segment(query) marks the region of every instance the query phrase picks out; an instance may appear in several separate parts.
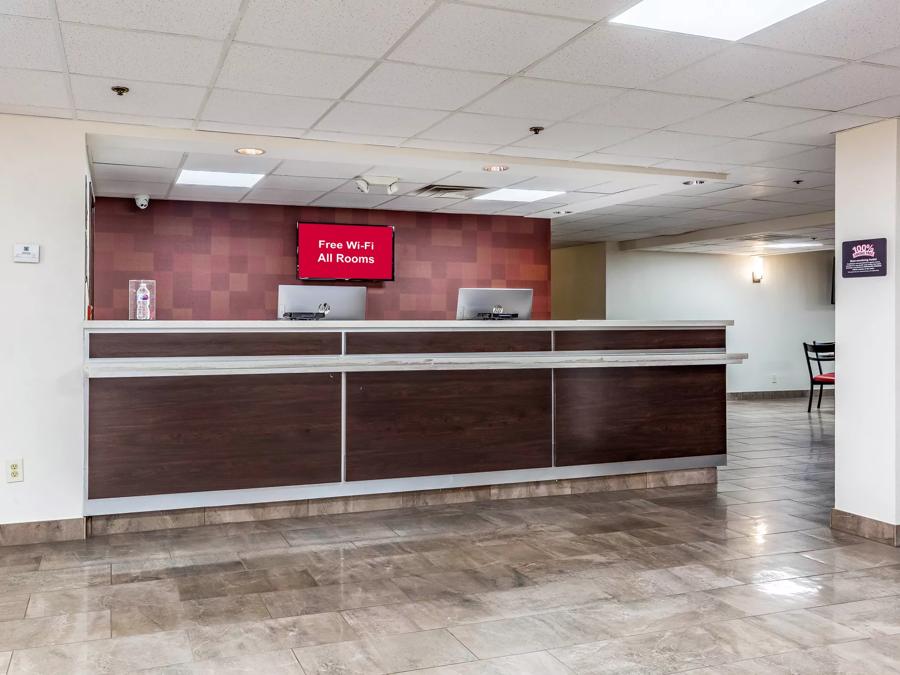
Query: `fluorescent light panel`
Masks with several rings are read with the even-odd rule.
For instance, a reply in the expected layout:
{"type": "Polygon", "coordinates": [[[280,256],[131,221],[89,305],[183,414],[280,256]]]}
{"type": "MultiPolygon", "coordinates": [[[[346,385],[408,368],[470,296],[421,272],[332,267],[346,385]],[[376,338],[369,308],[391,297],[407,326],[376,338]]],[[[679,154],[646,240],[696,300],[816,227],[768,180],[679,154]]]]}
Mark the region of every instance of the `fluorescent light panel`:
{"type": "Polygon", "coordinates": [[[503,188],[474,198],[476,200],[508,201],[513,202],[532,202],[559,195],[565,194],[565,192],[507,188],[503,188]]]}
{"type": "Polygon", "coordinates": [[[638,4],[610,20],[615,23],[728,40],[738,40],[819,4],[826,0],[643,0],[638,4]]]}
{"type": "Polygon", "coordinates": [[[225,187],[252,187],[266,174],[237,173],[227,172],[205,171],[189,170],[183,169],[175,183],[183,185],[195,185],[225,187]]]}

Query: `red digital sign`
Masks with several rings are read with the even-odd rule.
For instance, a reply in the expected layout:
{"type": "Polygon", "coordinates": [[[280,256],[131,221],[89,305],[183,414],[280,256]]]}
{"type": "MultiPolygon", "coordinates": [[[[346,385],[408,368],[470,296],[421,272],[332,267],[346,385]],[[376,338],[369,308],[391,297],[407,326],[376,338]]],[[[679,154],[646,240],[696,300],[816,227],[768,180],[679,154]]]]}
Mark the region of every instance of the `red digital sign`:
{"type": "Polygon", "coordinates": [[[372,281],[381,280],[392,281],[394,277],[394,228],[390,226],[375,226],[341,225],[299,222],[298,227],[298,278],[309,280],[343,280],[372,281]]]}

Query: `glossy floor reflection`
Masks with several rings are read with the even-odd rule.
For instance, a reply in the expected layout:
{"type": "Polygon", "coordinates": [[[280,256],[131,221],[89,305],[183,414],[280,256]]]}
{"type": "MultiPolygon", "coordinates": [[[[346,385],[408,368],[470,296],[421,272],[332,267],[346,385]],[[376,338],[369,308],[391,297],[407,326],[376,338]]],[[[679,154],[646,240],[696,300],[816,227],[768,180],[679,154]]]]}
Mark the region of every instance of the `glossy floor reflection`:
{"type": "Polygon", "coordinates": [[[900,673],[900,551],[830,531],[826,526],[833,493],[833,398],[821,412],[806,415],[804,401],[730,402],[730,464],[720,471],[720,485],[539,498],[103,536],[85,542],[0,548],[0,673],[358,673],[367,675],[413,671],[435,675],[605,673],[900,673]]]}

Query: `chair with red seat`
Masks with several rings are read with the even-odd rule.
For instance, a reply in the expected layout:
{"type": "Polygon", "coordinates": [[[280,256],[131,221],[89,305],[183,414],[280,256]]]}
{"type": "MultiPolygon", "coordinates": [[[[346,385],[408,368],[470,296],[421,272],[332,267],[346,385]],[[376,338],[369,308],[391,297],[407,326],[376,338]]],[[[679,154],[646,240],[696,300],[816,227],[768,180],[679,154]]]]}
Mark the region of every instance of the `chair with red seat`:
{"type": "Polygon", "coordinates": [[[835,362],[835,342],[820,343],[815,341],[812,343],[804,343],[804,349],[810,380],[810,390],[808,406],[808,412],[811,412],[813,396],[815,387],[819,386],[819,393],[817,409],[821,407],[824,386],[835,386],[835,371],[823,369],[823,363],[830,364],[835,362]],[[816,362],[816,371],[811,365],[816,362]]]}

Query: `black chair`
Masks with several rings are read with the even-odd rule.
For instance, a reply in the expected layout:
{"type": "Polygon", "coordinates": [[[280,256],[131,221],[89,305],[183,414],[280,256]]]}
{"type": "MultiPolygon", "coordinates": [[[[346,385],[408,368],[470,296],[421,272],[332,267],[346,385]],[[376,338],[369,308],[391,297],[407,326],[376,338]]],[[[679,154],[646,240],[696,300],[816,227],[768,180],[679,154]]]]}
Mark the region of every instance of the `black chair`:
{"type": "Polygon", "coordinates": [[[806,361],[810,378],[810,390],[808,408],[808,412],[811,412],[814,389],[818,385],[819,391],[817,410],[821,407],[824,386],[835,386],[835,372],[831,370],[823,370],[823,363],[830,364],[835,362],[835,342],[820,343],[815,341],[811,343],[803,343],[806,361]],[[814,361],[816,365],[815,372],[812,365],[814,361]]]}

